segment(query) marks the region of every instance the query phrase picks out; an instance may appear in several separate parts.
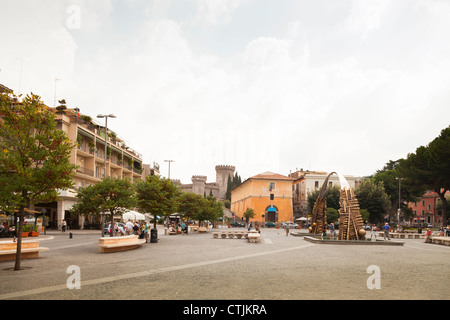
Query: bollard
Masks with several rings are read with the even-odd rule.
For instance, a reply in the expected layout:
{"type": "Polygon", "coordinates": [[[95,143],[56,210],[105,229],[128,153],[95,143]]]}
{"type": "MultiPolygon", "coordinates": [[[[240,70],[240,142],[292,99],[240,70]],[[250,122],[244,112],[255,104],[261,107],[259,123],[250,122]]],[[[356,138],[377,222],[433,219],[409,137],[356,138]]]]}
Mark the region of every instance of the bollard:
{"type": "Polygon", "coordinates": [[[69,238],[72,239],[73,235],[72,236],[72,232],[69,232],[69,238]]]}

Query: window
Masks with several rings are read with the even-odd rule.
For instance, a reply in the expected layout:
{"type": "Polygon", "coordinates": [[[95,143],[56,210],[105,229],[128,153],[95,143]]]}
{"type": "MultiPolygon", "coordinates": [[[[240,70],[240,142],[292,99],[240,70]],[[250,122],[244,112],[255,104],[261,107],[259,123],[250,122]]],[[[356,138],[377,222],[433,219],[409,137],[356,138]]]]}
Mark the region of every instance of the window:
{"type": "Polygon", "coordinates": [[[274,194],[270,194],[270,200],[274,200],[274,194]]]}
{"type": "Polygon", "coordinates": [[[315,188],[319,188],[319,181],[315,181],[315,188]]]}
{"type": "Polygon", "coordinates": [[[270,182],[269,185],[269,191],[271,191],[275,190],[275,183],[274,182],[270,182]]]}

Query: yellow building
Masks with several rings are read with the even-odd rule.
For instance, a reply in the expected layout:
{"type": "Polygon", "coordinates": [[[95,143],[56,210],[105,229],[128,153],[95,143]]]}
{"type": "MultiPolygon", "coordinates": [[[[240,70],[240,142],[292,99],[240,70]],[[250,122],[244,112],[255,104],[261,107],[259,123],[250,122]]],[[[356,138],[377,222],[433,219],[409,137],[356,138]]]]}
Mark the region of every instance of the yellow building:
{"type": "Polygon", "coordinates": [[[293,221],[292,186],[292,184],[295,179],[271,172],[265,172],[247,179],[240,185],[231,191],[231,210],[237,217],[243,217],[243,213],[249,208],[253,209],[255,213],[255,217],[250,220],[259,223],[293,221]]]}

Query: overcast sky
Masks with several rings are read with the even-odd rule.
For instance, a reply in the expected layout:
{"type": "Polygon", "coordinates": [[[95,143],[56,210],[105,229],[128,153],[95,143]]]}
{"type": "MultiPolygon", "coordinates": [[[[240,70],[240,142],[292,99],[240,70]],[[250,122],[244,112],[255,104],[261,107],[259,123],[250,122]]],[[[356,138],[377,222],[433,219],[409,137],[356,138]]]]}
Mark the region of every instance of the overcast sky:
{"type": "Polygon", "coordinates": [[[286,175],[299,168],[362,176],[372,174],[390,160],[397,160],[434,139],[450,122],[450,1],[428,0],[323,0],[319,1],[285,0],[22,0],[16,1],[0,0],[0,82],[18,93],[37,93],[49,107],[54,105],[55,97],[66,99],[69,107],[79,107],[82,113],[95,118],[97,114],[113,113],[118,117],[109,121],[108,126],[143,156],[144,163],[159,162],[163,176],[168,176],[168,164],[163,160],[173,160],[170,176],[189,184],[192,175],[207,175],[209,183],[215,181],[215,166],[219,164],[234,165],[243,179],[267,171],[286,175]]]}

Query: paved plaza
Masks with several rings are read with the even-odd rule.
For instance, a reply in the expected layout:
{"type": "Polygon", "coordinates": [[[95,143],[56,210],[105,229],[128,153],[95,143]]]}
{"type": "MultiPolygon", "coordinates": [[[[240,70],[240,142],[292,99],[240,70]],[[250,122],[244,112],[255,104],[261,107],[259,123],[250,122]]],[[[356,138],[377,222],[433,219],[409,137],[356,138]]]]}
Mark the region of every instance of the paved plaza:
{"type": "Polygon", "coordinates": [[[302,236],[286,236],[284,230],[262,228],[260,243],[250,243],[245,239],[213,239],[211,232],[203,233],[192,232],[187,235],[166,235],[160,226],[158,243],[147,243],[133,250],[114,253],[98,253],[98,240],[101,231],[75,230],[71,239],[68,232],[49,231],[46,236],[40,236],[40,246],[51,249],[41,253],[39,258],[22,260],[22,271],[12,271],[14,261],[0,262],[0,299],[51,300],[108,300],[112,299],[155,300],[317,300],[325,299],[368,300],[391,299],[449,300],[450,296],[450,278],[448,274],[450,263],[450,247],[424,243],[422,239],[397,239],[389,241],[405,242],[403,246],[341,245],[308,243],[302,236]],[[79,282],[79,289],[68,287],[79,282]]]}

